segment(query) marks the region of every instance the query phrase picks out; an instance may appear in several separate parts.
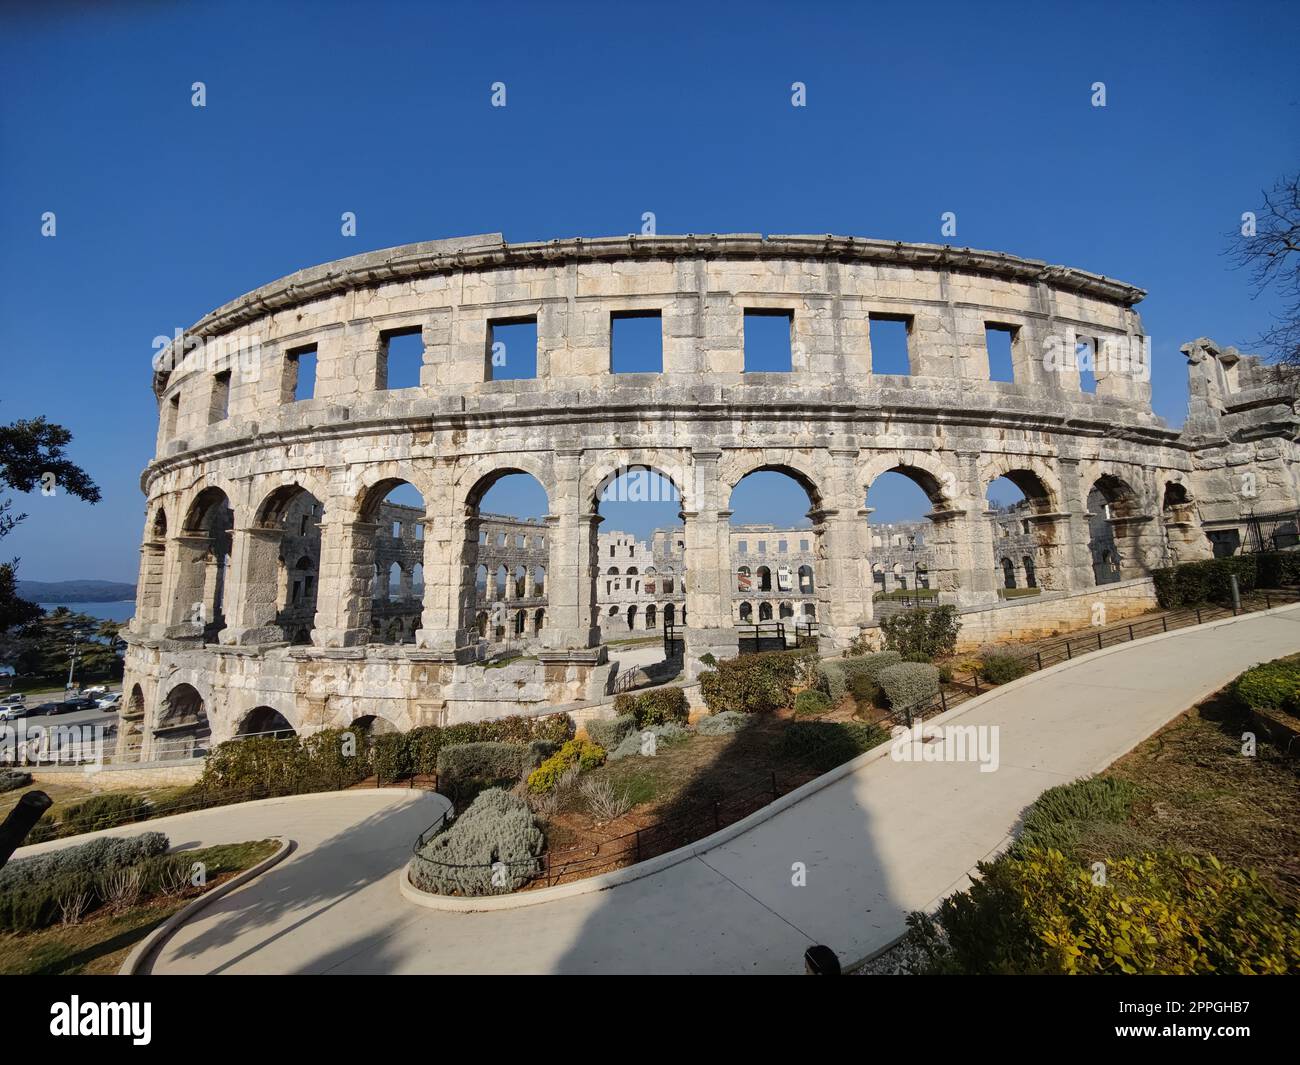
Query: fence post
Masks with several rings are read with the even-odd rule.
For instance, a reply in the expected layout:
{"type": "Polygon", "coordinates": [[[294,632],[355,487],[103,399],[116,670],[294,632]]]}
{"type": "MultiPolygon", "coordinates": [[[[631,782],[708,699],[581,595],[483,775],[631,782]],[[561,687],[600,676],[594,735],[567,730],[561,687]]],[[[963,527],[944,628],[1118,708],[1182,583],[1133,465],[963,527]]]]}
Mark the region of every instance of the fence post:
{"type": "Polygon", "coordinates": [[[943,712],[947,712],[946,696],[942,684],[940,687],[939,693],[943,712]]]}
{"type": "Polygon", "coordinates": [[[1266,590],[1264,594],[1266,609],[1271,609],[1271,600],[1268,592],[1266,590]]]}
{"type": "Polygon", "coordinates": [[[1072,660],[1072,654],[1070,641],[1067,639],[1065,643],[1065,647],[1067,656],[1067,660],[1072,660]]]}
{"type": "Polygon", "coordinates": [[[1103,645],[1103,640],[1102,633],[1099,631],[1097,634],[1097,642],[1098,650],[1102,649],[1103,645]]]}
{"type": "Polygon", "coordinates": [[[1199,626],[1202,622],[1201,611],[1200,607],[1196,607],[1196,613],[1197,623],[1199,626]]]}
{"type": "Polygon", "coordinates": [[[779,796],[776,779],[775,770],[771,770],[771,783],[773,799],[775,801],[779,796]]]}
{"type": "Polygon", "coordinates": [[[720,804],[716,799],[713,804],[715,832],[720,828],[720,804]]]}
{"type": "Polygon", "coordinates": [[[639,863],[641,859],[641,851],[640,830],[639,828],[635,830],[635,851],[636,859],[639,863]]]}
{"type": "Polygon", "coordinates": [[[975,670],[972,675],[974,686],[976,694],[980,693],[978,670],[975,670]]]}
{"type": "Polygon", "coordinates": [[[1134,635],[1133,625],[1129,623],[1128,628],[1129,637],[1130,641],[1133,641],[1134,635]]]}
{"type": "Polygon", "coordinates": [[[1036,652],[1037,668],[1039,672],[1043,668],[1041,656],[1041,651],[1036,652]]]}
{"type": "Polygon", "coordinates": [[[1168,632],[1167,615],[1162,614],[1161,621],[1162,619],[1162,631],[1168,632]]]}

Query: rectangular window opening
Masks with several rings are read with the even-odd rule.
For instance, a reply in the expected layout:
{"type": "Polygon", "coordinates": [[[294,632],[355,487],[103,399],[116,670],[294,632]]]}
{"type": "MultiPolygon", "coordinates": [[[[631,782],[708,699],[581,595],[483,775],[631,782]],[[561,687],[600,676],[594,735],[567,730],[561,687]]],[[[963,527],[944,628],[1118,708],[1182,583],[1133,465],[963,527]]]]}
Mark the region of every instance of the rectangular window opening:
{"type": "Polygon", "coordinates": [[[909,349],[912,320],[910,316],[893,316],[871,314],[869,318],[869,334],[871,353],[872,373],[905,376],[912,374],[909,349]]]}
{"type": "Polygon", "coordinates": [[[611,314],[611,340],[610,367],[612,373],[661,373],[663,369],[662,332],[662,317],[659,311],[643,312],[619,312],[611,314]]]}
{"type": "Polygon", "coordinates": [[[986,324],[986,346],[988,355],[989,381],[1014,382],[1014,364],[1012,354],[1017,327],[991,324],[986,324]]]}
{"type": "Polygon", "coordinates": [[[166,435],[169,439],[175,436],[178,426],[180,403],[180,395],[177,393],[171,396],[168,405],[166,415],[166,435]]]}
{"type": "Polygon", "coordinates": [[[317,350],[316,345],[309,345],[287,352],[286,357],[286,393],[296,402],[313,398],[316,384],[317,350]]]}
{"type": "Polygon", "coordinates": [[[231,371],[225,371],[214,375],[212,398],[210,410],[210,421],[214,423],[225,420],[229,417],[229,405],[231,378],[231,371]]]}
{"type": "Polygon", "coordinates": [[[743,317],[743,372],[792,372],[792,353],[793,311],[780,309],[774,310],[745,310],[743,317]]]}
{"type": "Polygon", "coordinates": [[[1095,374],[1096,363],[1099,346],[1096,339],[1080,337],[1076,341],[1076,362],[1078,369],[1081,392],[1095,394],[1097,390],[1097,382],[1095,374]]]}
{"type": "Polygon", "coordinates": [[[533,379],[537,377],[537,362],[538,330],[536,317],[493,320],[488,321],[487,340],[487,381],[533,379]]]}
{"type": "Polygon", "coordinates": [[[424,346],[422,332],[419,327],[414,327],[381,332],[380,359],[377,375],[377,389],[397,389],[417,387],[422,383],[420,377],[424,359],[424,346]]]}

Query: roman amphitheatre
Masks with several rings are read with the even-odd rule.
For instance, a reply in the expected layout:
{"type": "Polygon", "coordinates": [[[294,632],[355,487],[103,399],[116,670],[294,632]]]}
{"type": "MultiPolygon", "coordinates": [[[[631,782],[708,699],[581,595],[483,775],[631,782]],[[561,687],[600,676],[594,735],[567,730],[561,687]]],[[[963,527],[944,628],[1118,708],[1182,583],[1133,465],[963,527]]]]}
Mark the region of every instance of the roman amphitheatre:
{"type": "Polygon", "coordinates": [[[1137,307],[1146,293],[1114,278],[996,252],[823,235],[706,235],[581,238],[517,244],[489,234],[407,245],[307,268],[216,308],[156,360],[153,384],[160,414],[156,453],[140,479],[146,501],[136,616],[129,627],[119,756],[148,761],[196,752],[240,734],[290,728],[301,734],[360,721],[400,729],[608,702],[619,674],[619,651],[603,637],[602,502],[641,477],[670,487],[679,508],[670,640],[684,682],[742,646],[730,494],[751,473],[774,470],[795,479],[809,499],[799,621],[828,654],[878,630],[870,493],[882,474],[903,473],[926,493],[927,588],[962,612],[964,639],[992,639],[1085,626],[1100,602],[1112,620],[1152,607],[1151,569],[1236,548],[1252,516],[1296,510],[1294,403],[1259,361],[1203,338],[1185,344],[1192,403],[1184,428],[1173,430],[1151,412],[1149,349],[1137,307]],[[999,598],[1003,575],[985,489],[1005,477],[1025,495],[1016,522],[1039,594],[1023,601],[999,598]],[[498,479],[519,473],[533,477],[546,495],[546,515],[526,530],[505,527],[480,504],[498,479]],[[655,372],[614,372],[610,337],[621,320],[656,320],[662,361],[655,372]],[[754,315],[788,322],[790,364],[787,372],[746,371],[745,320],[754,315]],[[494,380],[495,333],[523,322],[536,326],[535,377],[494,380]],[[873,338],[889,327],[906,335],[906,372],[873,368],[873,338]],[[419,345],[418,386],[390,387],[390,352],[413,336],[419,345]],[[496,657],[492,599],[502,599],[516,655],[504,664],[496,657]],[[1013,379],[990,380],[989,336],[1009,342],[1013,379]],[[388,497],[406,484],[423,505],[396,510],[388,497]],[[484,591],[484,574],[505,568],[507,592],[484,591]],[[1112,572],[1098,571],[1099,543],[1112,572]]]}

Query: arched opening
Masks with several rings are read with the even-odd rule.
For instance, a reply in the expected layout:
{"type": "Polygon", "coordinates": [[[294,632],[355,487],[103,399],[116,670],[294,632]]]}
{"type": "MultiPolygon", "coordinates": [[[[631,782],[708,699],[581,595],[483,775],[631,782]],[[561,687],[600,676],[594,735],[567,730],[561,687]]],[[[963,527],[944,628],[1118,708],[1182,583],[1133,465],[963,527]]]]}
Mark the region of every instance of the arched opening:
{"type": "Polygon", "coordinates": [[[1016,581],[1016,559],[1031,559],[1034,563],[1024,571],[1041,572],[1044,586],[1050,588],[1065,587],[1064,575],[1057,572],[1062,556],[1062,545],[1068,535],[1068,517],[1058,507],[1053,493],[1039,475],[1030,470],[1016,468],[994,478],[986,486],[986,516],[990,524],[989,535],[999,559],[998,585],[1005,589],[1015,588],[1017,584],[1007,584],[1007,563],[1011,568],[1011,580],[1016,581]]]}
{"type": "MultiPolygon", "coordinates": [[[[732,567],[738,578],[732,592],[733,605],[746,596],[772,596],[777,602],[760,600],[757,607],[757,622],[796,617],[805,601],[813,601],[825,583],[822,567],[824,556],[822,502],[816,487],[802,471],[786,465],[764,465],[746,474],[735,484],[729,499],[732,567]],[[752,582],[740,579],[750,571],[753,575],[752,582]]],[[[794,638],[793,629],[786,634],[788,642],[794,638]]],[[[750,649],[742,637],[741,650],[750,649]]]]}
{"type": "Polygon", "coordinates": [[[1148,568],[1145,556],[1149,554],[1151,545],[1146,542],[1151,530],[1151,517],[1142,513],[1141,498],[1128,482],[1114,474],[1103,474],[1094,481],[1087,495],[1089,531],[1089,545],[1095,583],[1100,585],[1147,575],[1148,568]]]}
{"type": "Polygon", "coordinates": [[[656,605],[652,603],[647,606],[646,611],[646,629],[653,629],[657,627],[657,609],[656,605]]]}
{"type": "Polygon", "coordinates": [[[184,638],[201,638],[203,642],[213,642],[226,626],[225,598],[232,541],[233,513],[226,495],[219,488],[211,487],[202,491],[191,505],[175,543],[176,582],[171,612],[171,624],[175,627],[174,636],[184,638]]]}
{"type": "Polygon", "coordinates": [[[686,566],[681,494],[677,485],[668,474],[652,466],[637,464],[618,468],[605,477],[596,490],[593,509],[599,520],[600,557],[621,558],[627,563],[612,580],[607,571],[598,588],[598,606],[615,599],[622,604],[625,624],[605,632],[606,637],[618,635],[621,630],[634,631],[639,624],[645,629],[654,628],[658,614],[650,609],[656,599],[682,596],[672,575],[686,566]]]}
{"type": "Polygon", "coordinates": [[[677,612],[674,603],[665,604],[663,611],[665,627],[672,627],[676,625],[676,618],[677,612]]]}
{"type": "Polygon", "coordinates": [[[1026,555],[1022,557],[1022,564],[1025,575],[1026,588],[1033,589],[1038,588],[1035,564],[1032,556],[1026,555]]]}
{"type": "Polygon", "coordinates": [[[911,465],[895,467],[876,476],[867,486],[866,508],[869,512],[868,554],[875,615],[882,617],[915,605],[918,588],[933,589],[933,595],[920,598],[920,603],[955,602],[962,583],[957,561],[958,516],[937,477],[927,470],[911,465]]]}
{"type": "Polygon", "coordinates": [[[163,506],[158,506],[147,521],[139,571],[136,618],[132,625],[139,629],[165,621],[162,600],[165,578],[166,556],[167,518],[163,506]]]}
{"type": "MultiPolygon", "coordinates": [[[[1161,511],[1166,557],[1161,560],[1163,565],[1173,565],[1179,562],[1208,557],[1213,552],[1205,538],[1201,535],[1199,519],[1191,496],[1186,486],[1179,481],[1166,481],[1164,488],[1161,511]]],[[[1288,522],[1274,531],[1270,547],[1275,550],[1294,547],[1300,540],[1295,522],[1288,522]]]]}
{"type": "Polygon", "coordinates": [[[548,519],[549,505],[546,490],[535,477],[516,468],[503,468],[482,476],[467,496],[465,522],[466,571],[476,574],[474,588],[461,590],[460,617],[473,617],[478,610],[499,611],[510,623],[491,627],[490,642],[530,640],[540,633],[536,611],[549,607],[545,577],[550,560],[552,534],[548,519]]]}
{"type": "Polygon", "coordinates": [[[1017,587],[1016,580],[1015,563],[1010,559],[1004,557],[1001,561],[1001,565],[1003,577],[1003,587],[1006,589],[1014,589],[1017,587]]]}
{"type": "Polygon", "coordinates": [[[739,604],[739,620],[743,623],[751,623],[753,620],[753,607],[752,603],[746,601],[739,604]]]}
{"type": "Polygon", "coordinates": [[[156,760],[170,760],[198,757],[206,754],[211,734],[203,699],[197,689],[187,683],[182,683],[171,689],[164,700],[153,731],[152,757],[156,760]]]}
{"type": "Polygon", "coordinates": [[[367,493],[361,509],[361,521],[372,528],[373,578],[369,592],[370,642],[382,644],[413,643],[422,624],[423,599],[414,592],[413,575],[417,564],[422,564],[426,539],[423,527],[426,520],[425,502],[420,492],[408,481],[390,478],[373,486],[367,493]]]}
{"type": "Polygon", "coordinates": [[[376,736],[392,734],[399,731],[398,727],[391,721],[383,716],[371,714],[357,717],[350,723],[349,729],[367,734],[372,737],[376,736]]]}
{"type": "Polygon", "coordinates": [[[280,712],[269,706],[262,705],[250,710],[243,718],[236,732],[236,738],[265,737],[276,739],[285,739],[295,735],[295,730],[289,722],[280,712]]]}
{"type": "Polygon", "coordinates": [[[533,631],[534,636],[539,636],[542,632],[545,620],[545,612],[544,608],[538,608],[535,612],[534,616],[533,631]]]}

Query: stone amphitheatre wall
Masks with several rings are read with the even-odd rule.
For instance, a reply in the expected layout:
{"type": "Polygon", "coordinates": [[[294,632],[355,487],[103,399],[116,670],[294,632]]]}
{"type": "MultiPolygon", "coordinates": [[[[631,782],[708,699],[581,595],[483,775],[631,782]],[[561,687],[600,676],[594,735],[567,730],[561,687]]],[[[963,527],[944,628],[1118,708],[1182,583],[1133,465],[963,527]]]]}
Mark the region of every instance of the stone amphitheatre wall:
{"type": "Polygon", "coordinates": [[[608,679],[597,619],[599,498],[619,471],[645,466],[668,477],[681,495],[687,675],[698,674],[701,654],[734,654],[728,499],[738,481],[759,469],[789,473],[810,495],[817,623],[826,647],[842,646],[873,622],[869,488],[888,470],[910,476],[931,499],[929,585],[963,608],[994,604],[999,576],[984,491],[997,476],[1010,477],[1027,495],[1037,583],[1046,592],[1093,588],[1090,524],[1111,530],[1118,578],[1135,579],[1168,560],[1208,555],[1202,501],[1225,528],[1243,509],[1239,473],[1252,472],[1250,505],[1281,510],[1297,507],[1294,404],[1246,358],[1201,340],[1187,350],[1193,378],[1193,416],[1180,434],[1150,411],[1149,352],[1136,309],[1143,291],[1106,277],[993,252],[820,236],[625,237],[510,245],[492,234],[394,248],[303,270],[216,309],[155,361],[154,386],[161,412],[156,456],[141,476],[146,508],[137,612],[128,637],[126,742],[148,757],[173,736],[203,744],[235,733],[253,709],[269,706],[299,730],[379,716],[401,727],[576,699],[608,679]],[[545,489],[546,614],[534,660],[501,670],[478,663],[476,573],[489,560],[478,503],[498,477],[527,472],[545,489]],[[419,627],[406,645],[372,643],[381,500],[405,481],[424,499],[419,627]],[[281,622],[292,516],[307,497],[319,508],[320,564],[308,642],[297,643],[281,622]],[[660,318],[662,372],[611,373],[611,324],[625,314],[660,318]],[[744,317],[750,311],[789,319],[791,372],[744,372],[744,317]],[[536,377],[493,381],[494,328],[523,321],[537,323],[536,377]],[[872,329],[901,320],[907,332],[909,374],[873,373],[872,329]],[[390,341],[417,333],[424,344],[417,387],[387,388],[390,341]],[[1009,332],[1015,380],[990,381],[987,329],[1009,332]],[[1085,391],[1073,355],[1079,349],[1097,354],[1096,393],[1085,391]],[[312,398],[297,397],[314,359],[312,398]]]}

